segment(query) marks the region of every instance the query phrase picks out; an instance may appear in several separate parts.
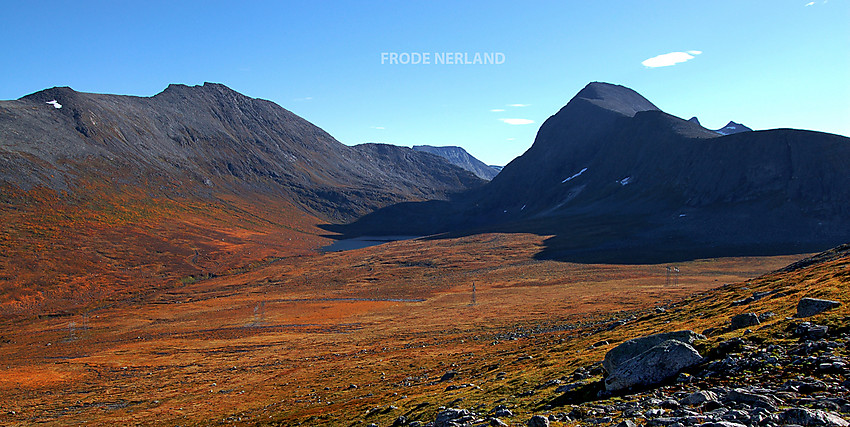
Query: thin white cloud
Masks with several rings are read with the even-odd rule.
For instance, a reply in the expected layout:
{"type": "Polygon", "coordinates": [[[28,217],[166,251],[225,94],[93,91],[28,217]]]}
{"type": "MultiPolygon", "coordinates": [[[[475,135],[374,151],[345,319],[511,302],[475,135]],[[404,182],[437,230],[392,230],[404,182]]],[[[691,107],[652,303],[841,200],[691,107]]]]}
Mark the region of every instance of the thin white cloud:
{"type": "Polygon", "coordinates": [[[494,112],[503,112],[506,110],[502,109],[492,109],[489,111],[494,112]]]}
{"type": "Polygon", "coordinates": [[[508,104],[509,107],[526,107],[530,106],[530,104],[508,104]]]}
{"type": "Polygon", "coordinates": [[[804,5],[807,7],[811,6],[815,4],[815,2],[811,1],[813,2],[810,2],[804,5]]]}
{"type": "Polygon", "coordinates": [[[509,118],[500,118],[499,120],[507,124],[514,125],[522,125],[534,123],[534,121],[532,120],[527,119],[509,118]]]}
{"type": "Polygon", "coordinates": [[[310,97],[296,98],[292,101],[309,101],[313,99],[313,97],[309,96],[310,97]]]}
{"type": "Polygon", "coordinates": [[[517,138],[507,138],[508,141],[513,141],[517,138]]]}
{"type": "Polygon", "coordinates": [[[386,128],[382,126],[370,126],[370,128],[379,130],[383,130],[386,128]]]}
{"type": "Polygon", "coordinates": [[[701,51],[691,50],[693,51],[681,52],[672,52],[656,56],[642,61],[642,65],[651,68],[670,66],[687,61],[694,58],[694,55],[698,55],[702,53],[701,51]]]}

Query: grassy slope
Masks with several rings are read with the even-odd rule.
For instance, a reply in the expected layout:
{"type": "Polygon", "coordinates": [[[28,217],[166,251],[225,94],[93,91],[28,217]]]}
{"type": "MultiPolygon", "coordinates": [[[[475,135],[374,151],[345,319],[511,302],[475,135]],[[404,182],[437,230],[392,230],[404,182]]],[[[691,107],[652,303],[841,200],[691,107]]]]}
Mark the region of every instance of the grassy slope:
{"type": "Polygon", "coordinates": [[[327,240],[319,236],[318,219],[306,215],[287,203],[257,195],[207,197],[151,196],[150,191],[131,186],[113,187],[83,184],[73,195],[59,193],[49,189],[39,188],[23,191],[13,187],[4,187],[0,193],[0,287],[0,316],[7,317],[69,313],[90,310],[107,300],[132,298],[138,294],[194,277],[218,274],[283,254],[310,252],[327,240]]]}

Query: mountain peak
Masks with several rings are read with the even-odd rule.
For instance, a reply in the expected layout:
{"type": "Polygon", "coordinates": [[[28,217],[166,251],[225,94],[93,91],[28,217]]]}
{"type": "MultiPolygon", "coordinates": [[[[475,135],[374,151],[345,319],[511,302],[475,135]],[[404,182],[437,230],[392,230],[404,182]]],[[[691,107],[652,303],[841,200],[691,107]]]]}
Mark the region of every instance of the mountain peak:
{"type": "Polygon", "coordinates": [[[19,98],[23,100],[45,101],[61,99],[69,99],[76,96],[77,92],[71,88],[66,86],[58,86],[36,92],[19,98]]]}
{"type": "Polygon", "coordinates": [[[224,84],[218,83],[204,82],[203,85],[195,85],[191,86],[183,84],[175,83],[170,84],[160,93],[200,93],[204,92],[209,93],[213,93],[217,92],[222,93],[238,93],[224,84]]]}
{"type": "Polygon", "coordinates": [[[659,110],[655,105],[635,91],[629,88],[619,85],[601,82],[592,82],[580,91],[575,97],[577,99],[582,99],[600,107],[631,117],[640,111],[659,110]]]}
{"type": "Polygon", "coordinates": [[[740,123],[737,123],[731,120],[727,125],[722,128],[714,131],[722,135],[729,135],[739,133],[752,131],[752,129],[740,123]]]}

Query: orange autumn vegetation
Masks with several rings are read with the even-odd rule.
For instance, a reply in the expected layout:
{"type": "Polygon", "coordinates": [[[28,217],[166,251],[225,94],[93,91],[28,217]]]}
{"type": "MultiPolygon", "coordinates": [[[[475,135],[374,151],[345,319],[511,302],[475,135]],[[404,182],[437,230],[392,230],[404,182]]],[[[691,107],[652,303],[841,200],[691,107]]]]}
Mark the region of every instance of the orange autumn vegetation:
{"type": "Polygon", "coordinates": [[[402,413],[424,421],[442,407],[462,398],[464,407],[493,406],[497,400],[511,405],[520,418],[535,412],[552,397],[550,389],[523,397],[519,394],[602,358],[609,346],[590,347],[602,339],[614,343],[641,334],[686,327],[700,330],[724,323],[733,313],[723,304],[764,288],[783,287],[787,296],[758,302],[783,318],[800,294],[846,299],[847,263],[742,282],[793,262],[803,256],[699,260],[677,264],[681,272],[678,282],[666,283],[666,265],[586,265],[534,259],[547,237],[527,234],[485,234],[461,238],[406,241],[342,253],[303,253],[286,256],[260,267],[195,281],[179,281],[86,311],[59,317],[9,319],[0,326],[0,354],[5,372],[0,379],[0,400],[14,403],[0,419],[4,425],[93,423],[122,424],[206,425],[215,423],[337,425],[374,422],[385,426],[402,413]],[[637,316],[627,328],[602,329],[613,320],[637,316]],[[459,372],[449,384],[438,381],[448,369],[459,372]],[[663,315],[645,315],[661,304],[671,307],[663,315]],[[446,392],[447,384],[477,385],[446,392]]]}
{"type": "Polygon", "coordinates": [[[322,231],[315,226],[319,221],[283,201],[256,194],[240,196],[222,195],[207,198],[169,195],[152,195],[141,187],[127,185],[114,190],[105,185],[82,185],[70,194],[41,187],[24,191],[12,186],[3,187],[0,193],[0,274],[0,316],[58,315],[92,309],[113,299],[123,300],[184,279],[228,273],[232,269],[248,267],[281,255],[312,251],[328,240],[318,236],[322,231]]]}

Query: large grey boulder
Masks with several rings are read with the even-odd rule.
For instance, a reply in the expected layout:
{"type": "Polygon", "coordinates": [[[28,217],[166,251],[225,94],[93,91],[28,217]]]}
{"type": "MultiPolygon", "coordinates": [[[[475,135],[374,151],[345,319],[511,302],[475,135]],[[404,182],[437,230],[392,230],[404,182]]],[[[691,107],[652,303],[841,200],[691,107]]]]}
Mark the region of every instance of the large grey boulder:
{"type": "Polygon", "coordinates": [[[624,362],[643,353],[653,347],[667,340],[674,340],[691,345],[697,340],[706,338],[702,335],[689,330],[678,331],[656,334],[648,336],[636,338],[626,341],[607,352],[602,364],[606,372],[613,373],[624,362]]]}
{"type": "Polygon", "coordinates": [[[810,298],[804,298],[799,301],[797,308],[797,317],[802,318],[812,316],[821,313],[821,312],[835,308],[841,305],[841,302],[822,299],[810,298]]]}
{"type": "Polygon", "coordinates": [[[683,369],[698,364],[702,359],[699,353],[690,344],[677,340],[667,340],[651,347],[640,354],[616,365],[616,368],[605,378],[605,386],[608,391],[619,391],[634,387],[641,387],[655,385],[675,376],[683,369]]]}

